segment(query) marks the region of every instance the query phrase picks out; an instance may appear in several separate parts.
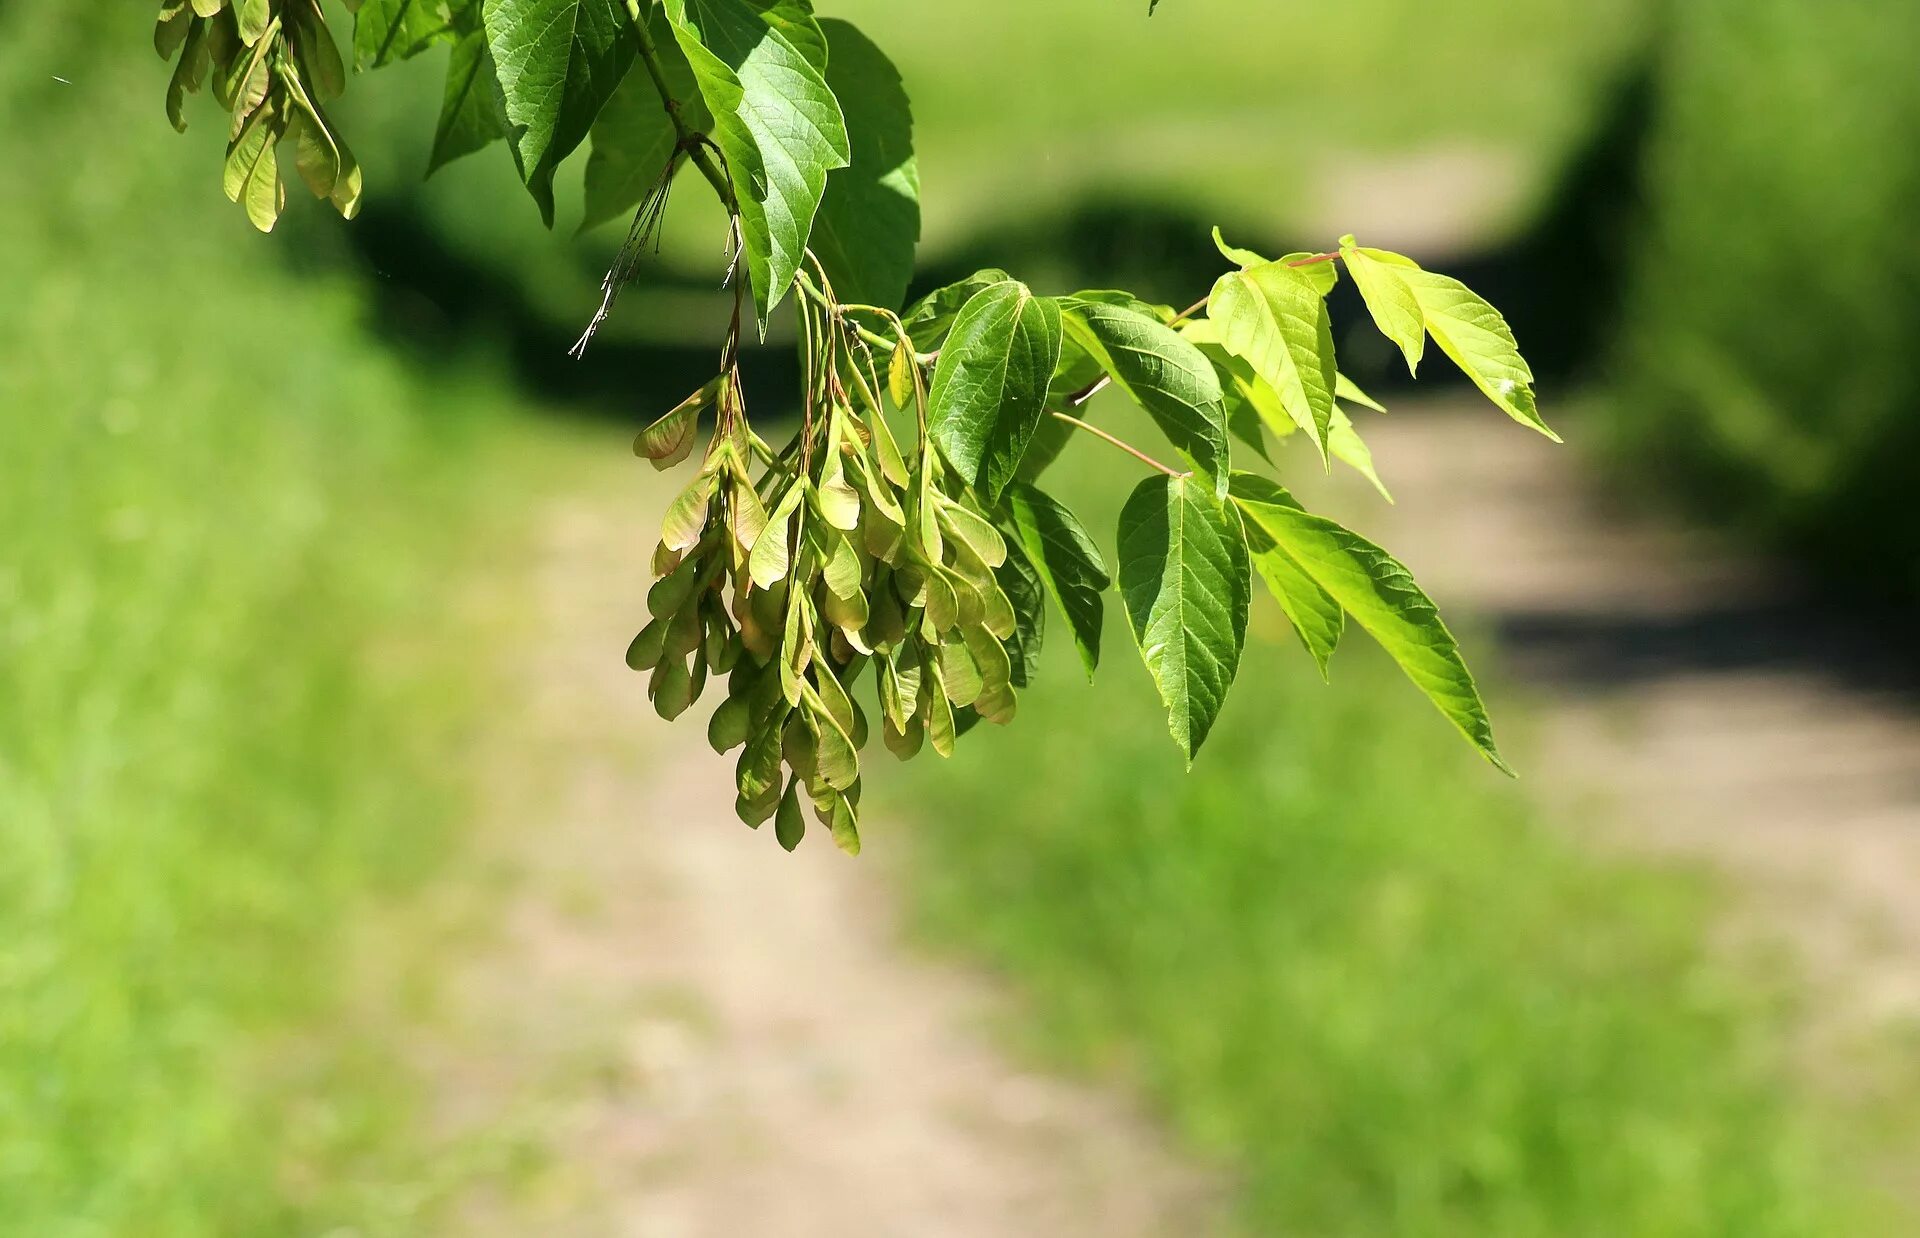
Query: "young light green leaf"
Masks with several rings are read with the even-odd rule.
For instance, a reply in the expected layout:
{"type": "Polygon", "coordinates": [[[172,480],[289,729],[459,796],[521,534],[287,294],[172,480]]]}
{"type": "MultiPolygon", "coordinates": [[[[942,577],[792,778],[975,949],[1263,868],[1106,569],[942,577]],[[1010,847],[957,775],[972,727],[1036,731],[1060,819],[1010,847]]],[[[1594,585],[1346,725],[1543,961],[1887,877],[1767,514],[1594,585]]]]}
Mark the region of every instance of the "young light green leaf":
{"type": "Polygon", "coordinates": [[[1216,480],[1217,492],[1223,495],[1229,458],[1227,419],[1219,381],[1209,360],[1180,334],[1154,318],[1131,309],[1102,302],[1068,298],[1062,304],[1067,333],[1096,360],[1117,385],[1147,411],[1175,447],[1216,480]]]}
{"type": "Polygon", "coordinates": [[[929,428],[934,441],[954,467],[991,504],[1015,475],[1023,454],[1043,415],[1047,392],[1061,348],[1061,315],[1051,299],[1037,298],[1024,285],[1010,279],[981,290],[970,299],[955,322],[936,366],[929,399],[929,428]]]}
{"type": "Polygon", "coordinates": [[[586,138],[595,116],[617,88],[635,56],[635,44],[626,27],[630,19],[624,0],[483,0],[482,16],[508,123],[508,136],[522,177],[549,228],[554,222],[553,178],[558,164],[586,138]]]}
{"type": "Polygon", "coordinates": [[[663,0],[677,40],[693,68],[700,92],[716,122],[712,135],[726,159],[741,214],[746,265],[762,333],[800,268],[830,170],[847,167],[852,156],[841,108],[825,81],[826,42],[805,0],[663,0]]]}
{"type": "MultiPolygon", "coordinates": [[[[1325,679],[1329,662],[1343,635],[1346,615],[1342,607],[1276,543],[1260,524],[1250,519],[1243,521],[1252,562],[1325,679]]],[[[1255,500],[1286,506],[1299,506],[1283,488],[1256,475],[1240,473],[1233,478],[1233,494],[1236,500],[1255,500]]]]}
{"type": "Polygon", "coordinates": [[[1341,254],[1379,330],[1401,349],[1411,374],[1416,373],[1424,352],[1426,326],[1417,295],[1402,273],[1412,265],[1410,261],[1385,251],[1358,247],[1351,236],[1342,239],[1341,254]]]}
{"type": "Polygon", "coordinates": [[[842,19],[823,19],[820,24],[832,50],[825,80],[844,111],[851,151],[850,165],[832,174],[813,229],[812,245],[841,300],[894,308],[903,302],[912,275],[921,226],[919,173],[913,145],[913,123],[909,100],[898,71],[881,50],[856,27],[842,19]]]}
{"type": "Polygon", "coordinates": [[[1211,232],[1215,244],[1222,256],[1243,268],[1263,265],[1271,261],[1252,251],[1230,245],[1225,239],[1220,228],[1216,225],[1211,232]]]}
{"type": "Polygon", "coordinates": [[[1153,477],[1142,482],[1126,503],[1119,522],[1120,585],[1131,626],[1169,714],[1170,731],[1191,764],[1216,719],[1236,673],[1243,646],[1250,596],[1247,542],[1238,516],[1192,479],[1153,477]]]}
{"type": "MultiPolygon", "coordinates": [[[[592,151],[586,165],[583,231],[631,213],[655,185],[675,151],[678,136],[649,72],[630,71],[595,119],[590,134],[592,151]]],[[[702,133],[713,126],[690,66],[675,40],[663,11],[655,7],[648,25],[664,79],[681,110],[682,123],[702,133]]]]}
{"type": "Polygon", "coordinates": [[[1513,772],[1498,752],[1482,699],[1455,641],[1429,598],[1422,592],[1405,567],[1379,547],[1330,520],[1306,512],[1274,483],[1250,474],[1233,475],[1233,500],[1244,516],[1372,635],[1439,709],[1499,770],[1513,772]]]}
{"type": "Polygon", "coordinates": [[[1232,355],[1243,358],[1277,395],[1290,420],[1310,435],[1325,459],[1333,414],[1336,370],[1330,320],[1324,299],[1308,276],[1282,263],[1272,263],[1224,275],[1214,286],[1207,314],[1218,330],[1221,346],[1232,355]]]}
{"type": "Polygon", "coordinates": [[[1515,420],[1558,442],[1560,438],[1540,418],[1532,388],[1533,374],[1519,352],[1511,329],[1497,309],[1456,279],[1427,271],[1400,254],[1358,246],[1351,235],[1342,239],[1342,252],[1381,330],[1403,348],[1411,370],[1420,358],[1422,345],[1410,314],[1417,309],[1420,326],[1488,398],[1515,420]]]}
{"type": "Polygon", "coordinates": [[[1076,517],[1053,498],[1027,482],[1015,482],[1004,495],[1007,524],[1025,558],[1064,617],[1090,680],[1098,666],[1105,609],[1102,595],[1112,582],[1096,543],[1076,517]]]}
{"type": "Polygon", "coordinates": [[[761,590],[769,590],[786,578],[792,566],[791,530],[793,517],[805,497],[803,487],[796,485],[789,489],[770,514],[767,522],[754,544],[749,559],[750,580],[761,590]]]}
{"type": "Polygon", "coordinates": [[[429,162],[428,175],[456,159],[477,152],[506,135],[507,127],[492,55],[481,18],[483,0],[454,0],[452,23],[454,42],[449,57],[441,111],[429,162]]]}
{"type": "Polygon", "coordinates": [[[1532,389],[1533,375],[1518,350],[1512,331],[1499,311],[1456,279],[1417,269],[1405,275],[1418,298],[1428,331],[1443,350],[1474,382],[1485,395],[1512,418],[1558,443],[1561,438],[1540,419],[1532,389]]]}
{"type": "Polygon", "coordinates": [[[1343,374],[1337,374],[1335,391],[1336,399],[1349,402],[1379,413],[1387,413],[1386,407],[1375,400],[1361,389],[1343,374]]]}
{"type": "Polygon", "coordinates": [[[1332,455],[1365,477],[1389,504],[1394,502],[1391,494],[1378,475],[1370,450],[1361,438],[1344,409],[1336,407],[1333,426],[1330,433],[1329,448],[1332,455]]]}
{"type": "Polygon", "coordinates": [[[1188,320],[1179,328],[1182,336],[1195,344],[1213,366],[1221,387],[1230,433],[1257,453],[1264,460],[1271,462],[1264,431],[1269,430],[1278,438],[1285,439],[1297,431],[1274,392],[1253,370],[1245,360],[1229,353],[1219,344],[1218,325],[1208,318],[1188,320]]]}
{"type": "Polygon", "coordinates": [[[1276,261],[1296,271],[1309,281],[1322,297],[1329,295],[1338,284],[1338,269],[1336,264],[1324,256],[1301,251],[1284,255],[1276,261]]]}

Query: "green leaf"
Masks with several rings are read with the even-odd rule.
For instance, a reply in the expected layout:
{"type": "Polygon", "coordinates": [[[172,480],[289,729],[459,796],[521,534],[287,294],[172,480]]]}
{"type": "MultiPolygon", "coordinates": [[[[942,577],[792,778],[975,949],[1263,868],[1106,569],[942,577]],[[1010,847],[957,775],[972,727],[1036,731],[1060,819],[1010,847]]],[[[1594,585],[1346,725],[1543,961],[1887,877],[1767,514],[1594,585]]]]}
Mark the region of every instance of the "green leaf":
{"type": "Polygon", "coordinates": [[[1191,762],[1211,729],[1236,673],[1243,646],[1250,598],[1250,577],[1246,542],[1239,518],[1204,488],[1187,479],[1156,477],[1141,482],[1127,502],[1119,520],[1120,586],[1132,629],[1169,713],[1171,735],[1191,762]]]}
{"type": "Polygon", "coordinates": [[[919,350],[930,352],[938,350],[943,344],[960,311],[973,296],[984,289],[1014,279],[1006,271],[995,268],[987,268],[976,272],[964,279],[937,289],[918,299],[903,315],[903,324],[919,350]]]}
{"type": "Polygon", "coordinates": [[[1009,279],[978,292],[959,314],[936,365],[929,400],[929,432],[945,456],[990,504],[1016,474],[1023,454],[1043,414],[1047,392],[1061,348],[1061,313],[1053,300],[1035,297],[1025,285],[1009,279]]]}
{"type": "Polygon", "coordinates": [[[726,159],[741,214],[746,265],[763,336],[772,311],[784,297],[800,267],[830,170],[847,166],[852,156],[842,112],[825,79],[826,42],[804,0],[663,0],[678,42],[692,66],[702,95],[716,122],[712,135],[726,159]]]}
{"type": "Polygon", "coordinates": [[[1518,350],[1512,331],[1500,312],[1456,279],[1418,270],[1409,276],[1430,333],[1441,348],[1474,382],[1484,394],[1511,417],[1556,442],[1561,438],[1540,419],[1532,389],[1533,375],[1518,350]]]}
{"type": "Polygon", "coordinates": [[[1320,295],[1325,296],[1331,293],[1338,284],[1338,269],[1336,264],[1320,255],[1301,251],[1284,255],[1276,261],[1297,272],[1309,281],[1320,295]]]}
{"type": "Polygon", "coordinates": [[[1007,559],[995,572],[996,580],[1012,605],[1016,619],[1015,631],[1005,642],[1005,651],[1009,660],[1009,681],[1013,688],[1026,688],[1032,680],[1044,642],[1047,592],[1038,569],[1017,541],[1010,548],[1007,559]]]}
{"type": "Polygon", "coordinates": [[[1342,241],[1342,256],[1379,330],[1401,349],[1411,374],[1416,373],[1424,352],[1426,326],[1418,298],[1402,273],[1411,264],[1406,260],[1382,250],[1358,248],[1349,236],[1342,241]]]}
{"type": "Polygon", "coordinates": [[[1068,509],[1030,483],[1015,482],[1004,496],[1009,529],[1044,589],[1065,618],[1089,679],[1098,667],[1105,609],[1103,595],[1112,582],[1097,545],[1080,522],[1068,509]]]}
{"type": "Polygon", "coordinates": [[[1206,356],[1173,329],[1138,311],[1102,302],[1068,298],[1062,303],[1067,334],[1102,366],[1108,375],[1151,416],[1175,447],[1216,480],[1218,493],[1224,495],[1229,457],[1227,420],[1219,380],[1206,356]]]}
{"type": "Polygon", "coordinates": [[[520,173],[549,228],[554,217],[553,180],[557,165],[586,138],[594,118],[619,85],[635,55],[635,42],[626,28],[630,19],[624,0],[484,0],[482,16],[508,123],[508,135],[520,173]]]}
{"type": "Polygon", "coordinates": [[[1379,413],[1387,413],[1386,407],[1375,400],[1361,389],[1343,374],[1337,374],[1335,392],[1337,399],[1349,402],[1379,413]]]}
{"type": "Polygon", "coordinates": [[[909,99],[896,67],[862,31],[844,20],[824,19],[820,24],[832,50],[825,81],[843,108],[851,151],[851,164],[831,175],[813,230],[812,245],[841,300],[892,308],[903,303],[911,277],[921,228],[919,173],[913,145],[913,122],[909,99]]]}
{"type": "MultiPolygon", "coordinates": [[[[590,135],[592,150],[585,169],[585,204],[582,231],[631,213],[658,181],[675,150],[678,135],[649,73],[631,70],[594,121],[590,135]]],[[[681,109],[682,122],[695,131],[706,131],[714,124],[702,100],[691,66],[673,38],[672,29],[660,8],[654,9],[649,26],[665,81],[681,109]]]]}
{"type": "Polygon", "coordinates": [[[452,22],[455,39],[449,58],[441,111],[429,163],[428,175],[456,159],[477,152],[506,135],[507,125],[492,55],[481,19],[482,0],[456,2],[452,22]]]}
{"type": "MultiPolygon", "coordinates": [[[[1327,678],[1329,662],[1345,631],[1345,613],[1341,605],[1295,562],[1257,522],[1250,520],[1244,522],[1252,562],[1323,675],[1327,678]]],[[[1283,488],[1257,475],[1239,473],[1234,476],[1232,489],[1235,500],[1256,501],[1298,508],[1298,504],[1283,488]]]]}
{"type": "Polygon", "coordinates": [[[451,41],[454,36],[449,0],[363,0],[355,14],[353,43],[355,69],[362,71],[416,56],[442,41],[451,41]]]}
{"type": "Polygon", "coordinates": [[[1324,460],[1333,417],[1336,370],[1330,320],[1325,301],[1309,277],[1279,262],[1224,275],[1215,285],[1209,303],[1209,318],[1216,326],[1222,348],[1245,361],[1274,390],[1289,418],[1312,437],[1324,460]]]}
{"type": "Polygon", "coordinates": [[[1330,434],[1329,447],[1332,455],[1365,477],[1388,503],[1394,502],[1391,494],[1378,475],[1370,450],[1361,438],[1344,409],[1336,408],[1334,422],[1330,434]]]}
{"type": "Polygon", "coordinates": [[[1412,368],[1420,356],[1419,344],[1410,344],[1412,333],[1407,297],[1418,310],[1423,328],[1484,394],[1513,419],[1558,442],[1560,437],[1540,419],[1532,389],[1533,374],[1519,352],[1513,333],[1499,311],[1456,279],[1424,270],[1407,257],[1382,250],[1358,247],[1351,236],[1342,239],[1342,251],[1381,330],[1402,347],[1412,368]],[[1375,281],[1375,290],[1369,293],[1367,280],[1375,281]]]}
{"type": "Polygon", "coordinates": [[[1384,550],[1332,521],[1306,512],[1274,483],[1250,474],[1238,473],[1233,476],[1233,497],[1244,516],[1378,641],[1425,694],[1499,770],[1513,773],[1496,748],[1485,706],[1455,641],[1429,597],[1419,588],[1406,568],[1384,550]]]}
{"type": "Polygon", "coordinates": [[[1244,268],[1263,265],[1271,261],[1252,251],[1232,246],[1225,239],[1220,228],[1216,225],[1212,231],[1213,240],[1222,256],[1244,268]]]}

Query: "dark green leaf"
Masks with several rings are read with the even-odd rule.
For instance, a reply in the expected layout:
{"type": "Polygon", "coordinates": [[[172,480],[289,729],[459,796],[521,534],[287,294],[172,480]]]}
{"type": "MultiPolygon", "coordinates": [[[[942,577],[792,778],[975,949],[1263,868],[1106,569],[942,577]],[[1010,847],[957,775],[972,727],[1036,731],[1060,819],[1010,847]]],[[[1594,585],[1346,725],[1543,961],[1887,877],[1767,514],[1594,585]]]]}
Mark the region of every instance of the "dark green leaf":
{"type": "Polygon", "coordinates": [[[455,39],[449,58],[442,105],[428,170],[429,174],[454,160],[480,150],[506,135],[507,124],[492,56],[481,19],[482,0],[457,0],[453,18],[455,39]]]}
{"type": "Polygon", "coordinates": [[[841,300],[893,308],[903,303],[912,274],[921,225],[919,174],[913,146],[913,124],[908,95],[892,62],[858,28],[843,20],[825,19],[820,24],[832,50],[825,77],[845,116],[851,152],[850,165],[830,175],[811,242],[841,300]]]}
{"type": "Polygon", "coordinates": [[[1169,715],[1171,733],[1190,764],[1214,723],[1235,676],[1244,643],[1251,589],[1247,548],[1240,519],[1205,488],[1188,479],[1153,477],[1141,482],[1124,507],[1119,524],[1120,586],[1132,628],[1169,715]]]}
{"type": "Polygon", "coordinates": [[[1018,543],[1010,545],[1008,558],[995,573],[997,581],[1013,607],[1016,619],[1015,631],[1004,643],[1010,666],[1010,683],[1015,688],[1025,688],[1031,683],[1044,642],[1046,591],[1038,570],[1018,543]]]}
{"type": "Polygon", "coordinates": [[[1223,494],[1229,455],[1226,415],[1219,382],[1212,365],[1193,344],[1153,317],[1125,307],[1095,301],[1068,299],[1063,306],[1066,332],[1097,361],[1116,384],[1147,411],[1175,447],[1216,480],[1218,492],[1223,494]]]}
{"type": "Polygon", "coordinates": [[[549,227],[554,222],[553,179],[557,165],[586,138],[594,118],[619,85],[635,55],[635,41],[626,27],[630,19],[624,0],[484,0],[482,15],[509,126],[508,135],[521,174],[549,227]]]}
{"type": "Polygon", "coordinates": [[[1009,529],[1066,621],[1090,679],[1098,666],[1105,609],[1103,595],[1112,582],[1095,542],[1072,512],[1042,491],[1026,482],[1015,482],[1004,497],[1009,529]]]}
{"type": "Polygon", "coordinates": [[[354,35],[354,63],[357,70],[375,68],[418,55],[438,43],[454,39],[451,8],[448,0],[363,0],[355,14],[354,35]]]}
{"type": "Polygon", "coordinates": [[[940,353],[929,398],[929,433],[955,468],[991,504],[1015,475],[1024,452],[1044,412],[1045,399],[1061,348],[1060,309],[1049,299],[1035,297],[1024,285],[1010,279],[978,292],[964,307],[940,353]]]}

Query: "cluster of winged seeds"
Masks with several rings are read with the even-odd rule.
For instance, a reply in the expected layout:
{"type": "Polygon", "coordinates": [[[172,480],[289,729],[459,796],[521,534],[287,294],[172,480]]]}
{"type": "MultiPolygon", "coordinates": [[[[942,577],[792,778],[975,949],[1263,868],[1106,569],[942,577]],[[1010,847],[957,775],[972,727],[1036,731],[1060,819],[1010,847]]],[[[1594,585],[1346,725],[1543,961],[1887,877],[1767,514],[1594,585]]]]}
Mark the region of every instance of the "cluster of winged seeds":
{"type": "Polygon", "coordinates": [[[270,231],[286,206],[276,150],[283,139],[294,139],[297,173],[317,197],[327,200],[347,219],[358,213],[362,190],[362,173],[322,107],[345,91],[346,70],[317,0],[164,0],[155,30],[155,47],[164,60],[179,56],[167,91],[167,112],[175,128],[185,131],[184,98],[207,86],[231,116],[223,176],[226,197],[243,206],[256,228],[270,231]]]}
{"type": "Polygon", "coordinates": [[[647,596],[651,619],[631,644],[627,660],[635,670],[651,672],[650,695],[661,716],[675,719],[698,701],[712,678],[726,676],[726,699],[713,714],[708,737],[717,752],[738,750],[737,814],[755,828],[772,818],[781,845],[793,849],[806,832],[803,798],[842,848],[857,853],[862,753],[877,729],[887,748],[904,761],[927,747],[950,756],[957,737],[979,720],[1006,724],[1016,713],[1015,689],[1026,684],[1015,595],[1026,608],[1040,605],[1037,583],[972,493],[944,467],[925,430],[926,380],[910,339],[900,331],[882,385],[871,348],[835,315],[805,303],[807,395],[803,425],[784,450],[774,452],[748,425],[735,365],[640,434],[635,449],[664,470],[690,458],[698,444],[702,413],[712,407],[715,426],[697,474],[669,507],[653,564],[659,577],[647,596]],[[887,421],[882,391],[919,418],[920,434],[904,453],[887,421]],[[876,685],[877,720],[855,699],[859,681],[870,672],[876,685]]]}

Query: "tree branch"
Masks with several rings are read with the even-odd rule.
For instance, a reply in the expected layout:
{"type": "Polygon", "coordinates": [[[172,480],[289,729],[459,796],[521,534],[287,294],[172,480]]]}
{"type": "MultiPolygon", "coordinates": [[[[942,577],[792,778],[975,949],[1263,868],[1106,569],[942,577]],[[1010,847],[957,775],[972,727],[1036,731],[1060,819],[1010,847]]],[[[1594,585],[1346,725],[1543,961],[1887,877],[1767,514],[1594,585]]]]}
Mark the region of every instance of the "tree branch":
{"type": "Polygon", "coordinates": [[[677,135],[678,147],[704,175],[729,213],[737,217],[739,213],[738,203],[728,172],[713,157],[714,148],[710,136],[688,127],[681,113],[681,103],[673,94],[665,76],[659,53],[638,0],[626,0],[630,17],[629,26],[642,61],[677,135]]]}

